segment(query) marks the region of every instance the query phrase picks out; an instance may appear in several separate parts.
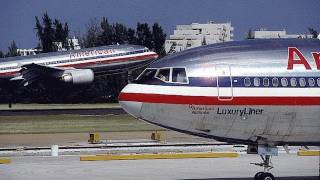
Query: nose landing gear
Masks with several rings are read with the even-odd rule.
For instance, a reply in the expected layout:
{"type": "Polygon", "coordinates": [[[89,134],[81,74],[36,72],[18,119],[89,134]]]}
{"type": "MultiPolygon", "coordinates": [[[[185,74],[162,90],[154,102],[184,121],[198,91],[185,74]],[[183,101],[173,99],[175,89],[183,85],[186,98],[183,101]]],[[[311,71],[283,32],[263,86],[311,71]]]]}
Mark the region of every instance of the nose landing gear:
{"type": "Polygon", "coordinates": [[[273,167],[271,160],[271,155],[276,156],[278,155],[278,151],[277,147],[265,145],[249,145],[247,150],[252,149],[250,150],[254,149],[258,151],[254,152],[248,151],[248,154],[259,154],[263,162],[259,163],[251,163],[251,164],[263,167],[265,171],[256,173],[254,177],[254,180],[275,180],[275,177],[269,172],[273,167]]]}
{"type": "Polygon", "coordinates": [[[263,172],[259,172],[255,174],[254,179],[255,180],[273,180],[275,179],[273,175],[271,173],[267,172],[274,167],[273,166],[271,162],[271,155],[265,155],[265,157],[262,155],[260,155],[260,156],[263,161],[262,163],[250,163],[256,165],[263,167],[264,167],[264,171],[263,172]]]}

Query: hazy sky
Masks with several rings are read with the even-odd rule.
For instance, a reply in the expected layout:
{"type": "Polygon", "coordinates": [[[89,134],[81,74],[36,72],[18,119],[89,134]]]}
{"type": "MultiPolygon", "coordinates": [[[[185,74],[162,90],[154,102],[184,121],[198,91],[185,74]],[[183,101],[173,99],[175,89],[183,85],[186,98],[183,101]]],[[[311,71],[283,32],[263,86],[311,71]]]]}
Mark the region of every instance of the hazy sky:
{"type": "Polygon", "coordinates": [[[6,51],[12,40],[15,40],[19,48],[31,48],[37,45],[38,39],[34,30],[35,22],[35,16],[42,17],[43,13],[47,11],[50,17],[69,23],[70,34],[84,34],[87,25],[91,19],[96,18],[107,17],[110,22],[119,22],[135,28],[137,22],[146,22],[151,23],[158,22],[164,29],[167,34],[172,34],[176,24],[189,24],[193,22],[205,23],[211,20],[218,22],[231,22],[234,27],[235,40],[242,40],[249,28],[257,29],[264,27],[270,30],[281,30],[285,28],[289,33],[307,33],[307,27],[313,27],[320,31],[320,0],[1,0],[0,11],[0,50],[6,51]]]}

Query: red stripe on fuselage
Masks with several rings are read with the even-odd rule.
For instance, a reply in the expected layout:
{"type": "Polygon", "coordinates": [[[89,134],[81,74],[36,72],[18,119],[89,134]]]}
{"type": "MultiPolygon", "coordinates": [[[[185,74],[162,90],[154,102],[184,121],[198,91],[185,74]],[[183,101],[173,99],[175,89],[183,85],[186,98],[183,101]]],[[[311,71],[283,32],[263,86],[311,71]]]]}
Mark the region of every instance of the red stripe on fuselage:
{"type": "MultiPolygon", "coordinates": [[[[109,59],[97,59],[97,61],[91,62],[85,62],[76,64],[72,64],[53,66],[56,67],[69,67],[80,68],[84,68],[90,65],[99,64],[99,65],[104,64],[118,63],[123,62],[136,61],[140,61],[145,60],[150,58],[154,58],[154,59],[158,57],[158,55],[154,54],[150,54],[148,55],[136,56],[130,57],[126,57],[113,59],[107,60],[109,59]]],[[[12,72],[8,72],[0,73],[0,76],[13,76],[19,73],[19,71],[10,71],[12,72]]]]}
{"type": "Polygon", "coordinates": [[[231,100],[219,100],[218,97],[206,96],[190,96],[174,95],[152,94],[130,93],[120,93],[119,97],[119,101],[130,101],[150,103],[178,104],[183,104],[206,105],[305,105],[320,105],[320,97],[235,97],[231,100]]]}
{"type": "Polygon", "coordinates": [[[20,72],[18,71],[11,71],[13,72],[8,72],[0,73],[0,76],[5,76],[12,77],[18,74],[20,72]]]}

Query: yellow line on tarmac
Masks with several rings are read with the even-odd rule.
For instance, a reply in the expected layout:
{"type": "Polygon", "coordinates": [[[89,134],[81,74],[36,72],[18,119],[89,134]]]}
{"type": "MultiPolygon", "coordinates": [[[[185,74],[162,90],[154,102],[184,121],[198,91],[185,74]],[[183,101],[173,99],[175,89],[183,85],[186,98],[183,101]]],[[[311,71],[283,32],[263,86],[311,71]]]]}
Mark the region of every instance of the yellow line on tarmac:
{"type": "Polygon", "coordinates": [[[0,158],[0,164],[7,164],[11,163],[11,159],[7,158],[0,158]]]}
{"type": "Polygon", "coordinates": [[[170,153],[150,154],[136,154],[116,155],[112,155],[108,154],[104,155],[84,156],[80,156],[80,161],[96,161],[117,160],[132,160],[153,159],[175,159],[196,158],[232,158],[237,157],[240,155],[238,153],[234,152],[210,152],[206,153],[170,153]]]}
{"type": "Polygon", "coordinates": [[[297,152],[297,155],[300,156],[320,156],[320,150],[301,150],[297,152]]]}

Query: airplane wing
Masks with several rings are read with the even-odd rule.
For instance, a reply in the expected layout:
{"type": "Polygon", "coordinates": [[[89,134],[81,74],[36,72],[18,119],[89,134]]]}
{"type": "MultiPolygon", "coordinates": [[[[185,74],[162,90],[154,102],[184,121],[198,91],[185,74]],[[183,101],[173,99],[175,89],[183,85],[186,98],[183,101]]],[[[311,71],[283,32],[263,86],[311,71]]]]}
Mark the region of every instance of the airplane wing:
{"type": "Polygon", "coordinates": [[[21,75],[22,76],[18,77],[22,79],[21,85],[22,83],[24,87],[32,83],[42,77],[57,77],[57,75],[62,73],[66,70],[59,68],[46,66],[33,63],[31,64],[23,65],[21,70],[20,71],[21,75]]]}

